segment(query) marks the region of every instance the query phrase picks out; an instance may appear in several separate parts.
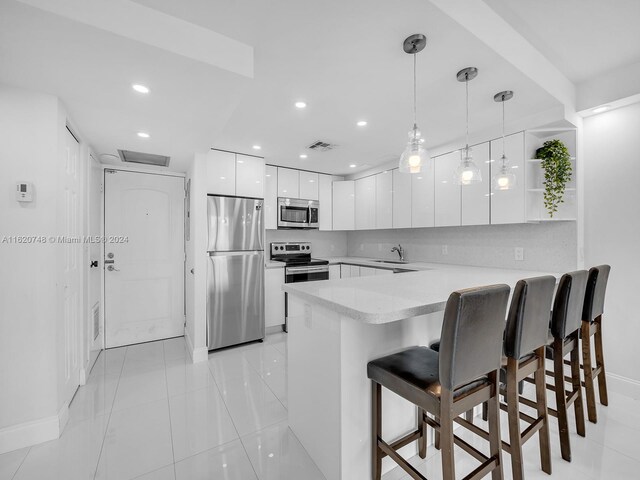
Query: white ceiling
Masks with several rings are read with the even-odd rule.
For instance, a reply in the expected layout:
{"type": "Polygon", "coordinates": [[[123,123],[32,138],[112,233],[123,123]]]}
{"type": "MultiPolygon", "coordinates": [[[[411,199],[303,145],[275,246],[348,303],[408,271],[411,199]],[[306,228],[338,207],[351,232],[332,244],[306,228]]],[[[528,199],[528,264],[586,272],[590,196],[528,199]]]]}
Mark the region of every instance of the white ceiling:
{"type": "Polygon", "coordinates": [[[640,0],[634,0],[501,0],[483,0],[500,15],[573,82],[577,84],[614,69],[640,61],[640,0]]]}
{"type": "Polygon", "coordinates": [[[430,146],[443,145],[464,135],[464,86],[454,78],[459,69],[473,64],[481,73],[471,84],[471,130],[484,130],[500,122],[500,109],[491,99],[496,92],[509,88],[516,92],[506,111],[511,118],[530,116],[559,104],[546,92],[426,0],[397,2],[362,0],[275,0],[267,2],[260,0],[137,0],[141,4],[253,46],[255,62],[252,79],[10,0],[3,0],[0,4],[0,82],[59,95],[73,119],[98,154],[113,153],[119,148],[172,155],[172,170],[185,171],[194,153],[212,147],[251,153],[253,144],[260,144],[267,162],[331,173],[352,173],[349,164],[358,164],[358,170],[390,161],[402,151],[411,120],[412,58],[401,49],[403,38],[412,33],[426,33],[429,45],[418,57],[418,122],[430,146]],[[298,156],[316,139],[340,145],[335,151],[321,153],[309,152],[309,158],[301,161],[298,156]],[[153,91],[145,98],[130,89],[133,82],[146,83],[153,91]],[[309,104],[306,110],[297,110],[292,104],[301,98],[309,104]],[[135,137],[141,129],[153,135],[146,140],[135,137]],[[370,122],[365,129],[354,125],[360,118],[370,122]]]}

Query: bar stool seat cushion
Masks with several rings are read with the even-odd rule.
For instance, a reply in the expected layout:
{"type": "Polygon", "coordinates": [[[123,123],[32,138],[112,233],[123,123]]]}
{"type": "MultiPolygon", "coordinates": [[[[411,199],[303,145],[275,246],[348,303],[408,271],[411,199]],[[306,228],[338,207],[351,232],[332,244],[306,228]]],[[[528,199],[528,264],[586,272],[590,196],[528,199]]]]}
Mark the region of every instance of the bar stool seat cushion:
{"type": "MultiPolygon", "coordinates": [[[[387,356],[369,362],[367,368],[368,377],[372,380],[417,405],[432,410],[437,407],[441,390],[439,378],[439,354],[427,347],[421,346],[415,346],[387,356]]],[[[454,390],[454,398],[488,382],[488,377],[482,377],[454,390]]]]}

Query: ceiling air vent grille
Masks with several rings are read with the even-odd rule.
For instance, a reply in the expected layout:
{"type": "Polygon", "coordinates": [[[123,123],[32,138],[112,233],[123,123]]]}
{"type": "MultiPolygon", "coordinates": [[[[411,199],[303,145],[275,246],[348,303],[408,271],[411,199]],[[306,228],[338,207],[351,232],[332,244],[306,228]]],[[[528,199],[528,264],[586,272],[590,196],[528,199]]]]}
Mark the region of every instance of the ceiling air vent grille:
{"type": "Polygon", "coordinates": [[[168,156],[159,155],[146,153],[123,150],[118,150],[120,158],[123,162],[159,166],[166,167],[169,165],[170,157],[168,156]]]}
{"type": "Polygon", "coordinates": [[[336,145],[328,143],[329,142],[320,141],[316,141],[307,147],[307,148],[315,151],[319,151],[323,152],[328,151],[333,149],[337,146],[336,145]]]}

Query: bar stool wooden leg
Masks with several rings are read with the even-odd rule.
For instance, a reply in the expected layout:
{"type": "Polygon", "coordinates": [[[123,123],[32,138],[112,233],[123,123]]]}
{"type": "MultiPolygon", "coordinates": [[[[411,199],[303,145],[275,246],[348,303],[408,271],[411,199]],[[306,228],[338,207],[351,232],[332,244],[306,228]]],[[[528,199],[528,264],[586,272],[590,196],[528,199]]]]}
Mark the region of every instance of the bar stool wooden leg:
{"type": "Polygon", "coordinates": [[[442,461],[442,467],[443,479],[447,480],[451,480],[455,479],[454,442],[453,425],[454,418],[452,413],[453,405],[453,393],[443,388],[441,392],[440,405],[440,445],[442,461]]]}
{"type": "Polygon", "coordinates": [[[417,429],[421,431],[421,436],[418,441],[418,453],[421,458],[426,458],[427,444],[427,425],[424,421],[425,411],[419,407],[418,410],[417,429]]]}
{"type": "Polygon", "coordinates": [[[600,402],[603,406],[608,406],[608,395],[607,390],[605,368],[603,348],[602,329],[602,316],[598,316],[594,321],[599,325],[594,337],[595,343],[596,365],[600,368],[600,372],[598,375],[598,382],[600,402]]]}
{"type": "Polygon", "coordinates": [[[378,439],[381,438],[382,415],[381,402],[381,385],[375,382],[372,382],[372,453],[372,478],[375,480],[380,480],[382,472],[382,451],[378,445],[378,439]]]}
{"type": "Polygon", "coordinates": [[[587,407],[588,418],[590,422],[597,423],[597,415],[595,397],[595,389],[593,372],[590,329],[591,329],[590,322],[583,321],[581,328],[581,339],[583,359],[584,378],[585,386],[585,392],[587,407]]]}
{"type": "MultiPolygon", "coordinates": [[[[498,466],[492,470],[492,480],[503,480],[502,455],[502,444],[500,434],[500,402],[499,387],[498,370],[489,374],[489,379],[492,384],[493,395],[488,402],[488,423],[490,450],[489,457],[496,457],[498,462],[498,466]]],[[[445,478],[456,478],[454,476],[445,478]]]]}
{"type": "Polygon", "coordinates": [[[522,442],[519,423],[519,400],[517,380],[518,360],[508,357],[506,381],[506,391],[508,418],[511,461],[512,466],[513,480],[524,480],[524,473],[522,453],[522,442]]]}
{"type": "Polygon", "coordinates": [[[567,408],[564,373],[563,346],[563,339],[554,339],[553,345],[554,355],[553,363],[554,365],[554,382],[556,401],[556,406],[559,429],[559,433],[562,459],[571,462],[571,453],[569,431],[567,413],[567,408]]]}
{"type": "Polygon", "coordinates": [[[541,469],[546,473],[551,475],[552,471],[551,463],[550,448],[549,420],[547,406],[546,384],[545,365],[545,348],[543,346],[535,352],[538,356],[539,360],[538,368],[534,374],[536,390],[536,406],[538,417],[545,416],[545,421],[538,434],[540,455],[541,457],[541,469]]]}
{"type": "Polygon", "coordinates": [[[571,371],[572,387],[573,393],[577,393],[577,397],[574,403],[574,408],[576,420],[576,425],[577,433],[584,438],[586,436],[584,410],[581,382],[579,351],[579,342],[576,331],[576,347],[570,352],[571,366],[571,371]]]}
{"type": "MultiPolygon", "coordinates": [[[[440,442],[441,444],[440,437],[440,432],[439,430],[435,430],[434,435],[434,447],[438,450],[440,450],[440,442]]],[[[434,417],[436,423],[440,424],[440,418],[438,417],[434,417]]]]}

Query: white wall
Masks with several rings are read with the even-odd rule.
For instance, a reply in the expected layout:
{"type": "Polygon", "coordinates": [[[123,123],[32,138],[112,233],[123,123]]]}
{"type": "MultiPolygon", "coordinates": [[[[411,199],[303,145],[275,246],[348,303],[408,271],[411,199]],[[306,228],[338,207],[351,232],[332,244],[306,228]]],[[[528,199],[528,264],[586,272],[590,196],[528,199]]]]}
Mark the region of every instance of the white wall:
{"type": "Polygon", "coordinates": [[[3,172],[0,178],[0,304],[0,453],[2,449],[3,431],[9,427],[28,422],[35,422],[58,414],[56,329],[57,297],[57,248],[51,244],[17,244],[3,243],[2,237],[16,235],[52,235],[56,233],[56,221],[58,165],[59,103],[53,96],[28,92],[0,85],[0,164],[3,172]],[[15,183],[20,180],[33,182],[35,189],[35,202],[28,204],[19,204],[15,199],[15,183]]]}
{"type": "Polygon", "coordinates": [[[315,257],[328,257],[345,256],[347,253],[347,232],[341,231],[332,232],[328,231],[308,230],[267,230],[265,238],[265,254],[267,259],[269,255],[269,244],[272,242],[285,242],[289,241],[296,242],[312,242],[312,255],[315,257]]]}
{"type": "Polygon", "coordinates": [[[640,269],[640,216],[638,212],[640,197],[638,182],[640,178],[640,102],[629,106],[589,117],[584,120],[585,222],[585,263],[587,267],[604,263],[610,264],[612,268],[609,280],[603,323],[605,346],[605,360],[608,373],[628,378],[638,382],[633,390],[640,399],[640,373],[637,368],[638,363],[634,356],[640,334],[636,292],[637,280],[640,269]]]}
{"type": "Polygon", "coordinates": [[[397,254],[389,252],[391,248],[399,243],[404,247],[406,260],[506,268],[561,272],[576,269],[576,222],[548,222],[550,223],[408,229],[382,230],[354,232],[348,232],[348,255],[353,256],[385,258],[392,259],[398,258],[397,254]],[[514,247],[524,247],[524,261],[515,261],[514,247]],[[443,256],[442,249],[445,244],[449,253],[443,256]]]}
{"type": "Polygon", "coordinates": [[[206,245],[207,234],[206,197],[206,154],[196,154],[187,173],[185,182],[191,180],[190,191],[190,239],[186,243],[186,327],[185,334],[192,358],[194,362],[207,360],[206,317],[206,270],[207,266],[206,245]],[[190,273],[193,268],[194,274],[190,273]]]}

